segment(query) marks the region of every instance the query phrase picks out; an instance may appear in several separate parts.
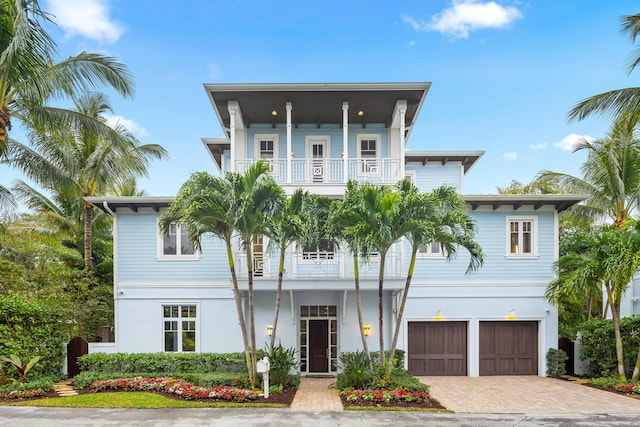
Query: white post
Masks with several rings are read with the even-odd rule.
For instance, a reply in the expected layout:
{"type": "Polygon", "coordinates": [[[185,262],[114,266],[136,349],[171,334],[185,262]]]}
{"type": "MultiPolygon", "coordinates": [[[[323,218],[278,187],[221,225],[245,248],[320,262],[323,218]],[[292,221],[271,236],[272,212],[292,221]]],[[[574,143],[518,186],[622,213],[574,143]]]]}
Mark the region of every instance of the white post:
{"type": "Polygon", "coordinates": [[[269,379],[270,363],[268,357],[265,356],[263,359],[258,361],[256,367],[257,372],[263,374],[263,389],[264,397],[267,398],[269,397],[269,379]]]}
{"type": "Polygon", "coordinates": [[[229,109],[230,119],[230,171],[236,171],[235,155],[236,145],[236,140],[235,117],[236,109],[229,109]]]}
{"type": "Polygon", "coordinates": [[[292,183],[292,125],[291,121],[292,103],[287,101],[286,106],[286,126],[287,150],[286,156],[287,164],[287,182],[288,184],[292,183]]]}
{"type": "Polygon", "coordinates": [[[405,133],[406,135],[405,129],[405,125],[406,107],[402,107],[404,108],[400,108],[400,169],[399,167],[400,175],[397,180],[401,180],[405,178],[405,133]]]}
{"type": "Polygon", "coordinates": [[[349,106],[348,102],[343,102],[342,106],[343,114],[343,181],[345,184],[348,180],[348,169],[349,165],[348,146],[348,112],[349,106]]]}

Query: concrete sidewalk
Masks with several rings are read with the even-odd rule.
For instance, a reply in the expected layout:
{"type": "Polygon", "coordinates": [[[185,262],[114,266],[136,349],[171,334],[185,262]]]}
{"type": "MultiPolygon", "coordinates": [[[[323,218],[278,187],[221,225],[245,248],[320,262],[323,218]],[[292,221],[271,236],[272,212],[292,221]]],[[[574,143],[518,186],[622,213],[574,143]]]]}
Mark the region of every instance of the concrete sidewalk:
{"type": "Polygon", "coordinates": [[[534,376],[489,376],[487,377],[418,377],[422,382],[431,386],[431,395],[447,408],[457,413],[534,414],[640,414],[640,400],[593,388],[564,380],[534,376]]]}

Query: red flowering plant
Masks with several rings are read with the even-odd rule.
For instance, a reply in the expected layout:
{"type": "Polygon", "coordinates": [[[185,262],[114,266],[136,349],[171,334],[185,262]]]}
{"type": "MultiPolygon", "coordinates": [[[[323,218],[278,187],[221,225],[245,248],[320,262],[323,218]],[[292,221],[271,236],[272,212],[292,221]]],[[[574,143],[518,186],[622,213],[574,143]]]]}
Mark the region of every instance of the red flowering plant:
{"type": "Polygon", "coordinates": [[[633,384],[621,384],[617,386],[616,385],[616,390],[635,394],[640,394],[640,384],[635,383],[633,384]]]}
{"type": "Polygon", "coordinates": [[[428,392],[422,391],[393,390],[381,389],[365,389],[361,390],[345,389],[340,391],[340,395],[345,397],[348,402],[356,402],[360,401],[380,403],[389,403],[393,401],[401,401],[410,402],[425,403],[429,401],[429,397],[428,392]]]}
{"type": "Polygon", "coordinates": [[[148,378],[136,377],[134,378],[122,378],[114,380],[95,381],[91,384],[91,388],[96,392],[107,391],[154,391],[170,393],[177,395],[187,400],[205,399],[234,401],[239,402],[245,402],[249,400],[255,400],[258,396],[256,392],[249,390],[229,386],[227,387],[218,386],[212,387],[205,387],[197,386],[187,382],[182,382],[173,378],[148,378]]]}
{"type": "Polygon", "coordinates": [[[41,389],[36,390],[22,390],[20,391],[16,390],[8,392],[4,392],[0,393],[0,399],[14,399],[19,400],[37,397],[44,395],[44,391],[41,389]]]}

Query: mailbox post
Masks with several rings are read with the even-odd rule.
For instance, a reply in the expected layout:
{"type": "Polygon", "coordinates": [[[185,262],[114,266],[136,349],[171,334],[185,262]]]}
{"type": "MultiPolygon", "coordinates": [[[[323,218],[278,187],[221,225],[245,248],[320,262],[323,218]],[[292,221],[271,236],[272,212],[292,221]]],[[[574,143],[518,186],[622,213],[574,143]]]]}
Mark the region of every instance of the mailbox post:
{"type": "Polygon", "coordinates": [[[267,398],[269,397],[269,379],[270,363],[268,357],[265,356],[262,360],[257,361],[257,372],[263,374],[264,397],[267,398]]]}

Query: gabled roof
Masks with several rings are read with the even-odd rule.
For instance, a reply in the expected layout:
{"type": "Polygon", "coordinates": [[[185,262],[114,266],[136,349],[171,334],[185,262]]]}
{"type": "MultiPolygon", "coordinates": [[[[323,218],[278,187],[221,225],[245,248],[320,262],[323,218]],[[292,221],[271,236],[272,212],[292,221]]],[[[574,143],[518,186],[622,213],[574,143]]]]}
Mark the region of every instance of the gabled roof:
{"type": "Polygon", "coordinates": [[[281,124],[286,123],[286,115],[285,106],[288,101],[292,103],[292,121],[294,125],[302,123],[323,124],[342,124],[342,102],[349,102],[349,123],[359,124],[363,123],[383,123],[390,125],[397,100],[407,100],[407,108],[405,122],[408,130],[415,121],[431,84],[427,82],[421,83],[270,83],[248,84],[204,84],[205,88],[223,129],[228,136],[230,122],[230,115],[227,107],[229,101],[237,101],[241,109],[245,127],[249,127],[255,123],[264,123],[281,124]],[[277,112],[276,116],[271,115],[273,111],[277,112]],[[357,115],[359,111],[363,112],[362,116],[357,115]]]}

